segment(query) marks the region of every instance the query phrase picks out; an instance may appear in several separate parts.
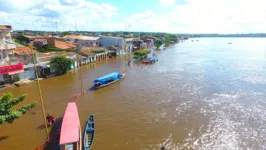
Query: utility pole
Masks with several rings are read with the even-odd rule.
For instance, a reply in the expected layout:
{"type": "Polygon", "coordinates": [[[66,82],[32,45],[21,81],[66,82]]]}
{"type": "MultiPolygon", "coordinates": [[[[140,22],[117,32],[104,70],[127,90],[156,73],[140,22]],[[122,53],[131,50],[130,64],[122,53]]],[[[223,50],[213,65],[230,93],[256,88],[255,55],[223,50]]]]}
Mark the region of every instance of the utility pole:
{"type": "Polygon", "coordinates": [[[57,24],[57,20],[56,23],[56,33],[58,31],[57,24]]]}
{"type": "Polygon", "coordinates": [[[49,138],[49,134],[47,124],[46,116],[44,106],[42,94],[40,85],[39,81],[38,76],[36,65],[35,58],[36,54],[33,53],[32,45],[29,45],[30,49],[31,49],[32,57],[34,65],[35,74],[37,79],[37,84],[40,98],[42,109],[44,122],[45,126],[47,139],[49,138]]]}
{"type": "Polygon", "coordinates": [[[77,24],[75,19],[75,29],[77,33],[77,24]]]}

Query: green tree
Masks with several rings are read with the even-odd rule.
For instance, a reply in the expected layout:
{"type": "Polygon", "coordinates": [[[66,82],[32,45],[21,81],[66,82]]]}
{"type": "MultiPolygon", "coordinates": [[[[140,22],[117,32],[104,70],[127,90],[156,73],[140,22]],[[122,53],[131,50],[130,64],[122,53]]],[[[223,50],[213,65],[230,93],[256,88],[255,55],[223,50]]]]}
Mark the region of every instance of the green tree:
{"type": "Polygon", "coordinates": [[[15,119],[19,118],[29,110],[35,107],[35,103],[29,104],[27,104],[17,109],[12,109],[12,107],[20,102],[21,102],[25,99],[26,95],[25,94],[18,97],[14,97],[12,93],[5,93],[1,95],[0,96],[0,125],[7,123],[12,123],[15,119]]]}
{"type": "Polygon", "coordinates": [[[61,75],[66,74],[68,70],[69,70],[71,65],[74,62],[71,59],[67,58],[64,56],[57,56],[53,58],[52,58],[50,62],[50,65],[56,68],[57,72],[57,75],[61,75]]]}
{"type": "Polygon", "coordinates": [[[134,52],[134,54],[133,58],[138,59],[138,58],[142,58],[152,52],[150,51],[152,50],[147,50],[143,49],[145,50],[139,50],[134,52]]]}
{"type": "Polygon", "coordinates": [[[60,35],[60,37],[63,37],[69,35],[73,35],[69,32],[62,32],[60,35]]]}
{"type": "Polygon", "coordinates": [[[163,44],[162,41],[158,40],[157,39],[154,43],[154,45],[158,48],[163,44]]]}

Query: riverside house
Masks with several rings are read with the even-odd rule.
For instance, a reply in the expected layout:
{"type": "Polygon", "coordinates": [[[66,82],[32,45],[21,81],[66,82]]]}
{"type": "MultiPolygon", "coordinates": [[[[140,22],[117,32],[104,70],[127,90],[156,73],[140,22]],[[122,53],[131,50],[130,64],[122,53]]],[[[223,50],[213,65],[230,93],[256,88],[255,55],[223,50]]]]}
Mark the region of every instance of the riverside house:
{"type": "Polygon", "coordinates": [[[122,55],[123,53],[123,52],[120,48],[113,45],[109,46],[105,48],[108,50],[109,55],[114,56],[122,55]]]}
{"type": "Polygon", "coordinates": [[[14,58],[18,60],[18,62],[24,65],[24,72],[21,72],[15,75],[19,80],[31,80],[36,78],[35,73],[33,61],[32,53],[35,54],[39,53],[38,52],[34,50],[32,50],[28,47],[22,46],[17,46],[15,50],[14,51],[14,58]]]}
{"type": "Polygon", "coordinates": [[[102,47],[106,47],[113,46],[118,47],[119,50],[116,50],[118,56],[119,55],[125,54],[126,44],[126,42],[124,38],[119,37],[103,36],[99,36],[101,37],[100,40],[100,46],[102,47]]]}
{"type": "Polygon", "coordinates": [[[108,50],[107,52],[106,48],[102,47],[88,47],[84,46],[80,49],[80,53],[84,55],[85,53],[83,52],[90,52],[94,54],[94,56],[92,56],[89,58],[94,60],[90,61],[91,62],[92,62],[96,60],[100,60],[105,59],[107,58],[108,50]]]}
{"type": "Polygon", "coordinates": [[[74,62],[70,67],[72,68],[70,69],[77,68],[82,65],[80,64],[84,64],[86,63],[82,63],[81,60],[84,59],[82,56],[74,52],[71,52],[62,51],[58,52],[54,52],[44,53],[39,53],[37,57],[39,69],[40,71],[39,73],[42,77],[47,76],[54,75],[56,71],[56,69],[49,65],[50,62],[52,58],[54,58],[56,56],[66,56],[68,58],[73,60],[74,62]]]}

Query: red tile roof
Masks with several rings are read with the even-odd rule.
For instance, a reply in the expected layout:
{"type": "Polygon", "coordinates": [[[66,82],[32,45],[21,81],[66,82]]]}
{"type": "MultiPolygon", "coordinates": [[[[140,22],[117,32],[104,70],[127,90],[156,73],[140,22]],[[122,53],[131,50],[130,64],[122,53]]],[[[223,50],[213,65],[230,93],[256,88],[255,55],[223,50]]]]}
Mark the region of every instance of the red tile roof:
{"type": "Polygon", "coordinates": [[[0,29],[7,29],[11,30],[13,28],[11,26],[7,25],[0,25],[0,29]]]}
{"type": "Polygon", "coordinates": [[[35,39],[34,42],[47,42],[47,40],[45,39],[35,39]]]}
{"type": "Polygon", "coordinates": [[[16,47],[15,52],[15,54],[22,55],[27,54],[31,54],[32,52],[33,51],[33,53],[37,53],[37,51],[35,50],[32,50],[28,47],[16,47]]]}
{"type": "Polygon", "coordinates": [[[77,47],[76,46],[74,43],[66,41],[56,40],[55,38],[55,47],[62,49],[69,49],[77,47]]]}

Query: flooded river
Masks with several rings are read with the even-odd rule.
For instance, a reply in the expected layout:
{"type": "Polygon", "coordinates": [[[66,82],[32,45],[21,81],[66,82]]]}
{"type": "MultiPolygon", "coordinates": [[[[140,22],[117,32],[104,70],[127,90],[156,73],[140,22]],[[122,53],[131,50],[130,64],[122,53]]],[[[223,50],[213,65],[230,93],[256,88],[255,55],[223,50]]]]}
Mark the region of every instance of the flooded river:
{"type": "MultiPolygon", "coordinates": [[[[166,148],[170,150],[187,149],[266,149],[266,49],[266,39],[236,38],[231,39],[225,38],[202,38],[197,42],[186,41],[173,46],[167,50],[155,52],[159,61],[152,65],[141,66],[137,64],[133,64],[127,75],[122,81],[102,89],[87,94],[77,100],[82,129],[91,112],[95,114],[96,126],[96,135],[92,150],[159,150],[161,144],[166,141],[166,148]]],[[[0,127],[0,150],[31,150],[45,139],[45,130],[39,128],[42,123],[42,116],[36,82],[18,87],[7,89],[0,92],[11,92],[16,95],[27,93],[28,95],[24,103],[36,101],[38,105],[33,110],[14,122],[0,127]]],[[[67,102],[71,100],[72,95],[80,91],[81,86],[80,69],[76,69],[63,76],[47,79],[40,81],[43,92],[46,112],[59,117],[63,115],[67,102]]],[[[83,88],[88,87],[96,77],[115,71],[125,71],[126,55],[82,67],[83,79],[83,88]]]]}

